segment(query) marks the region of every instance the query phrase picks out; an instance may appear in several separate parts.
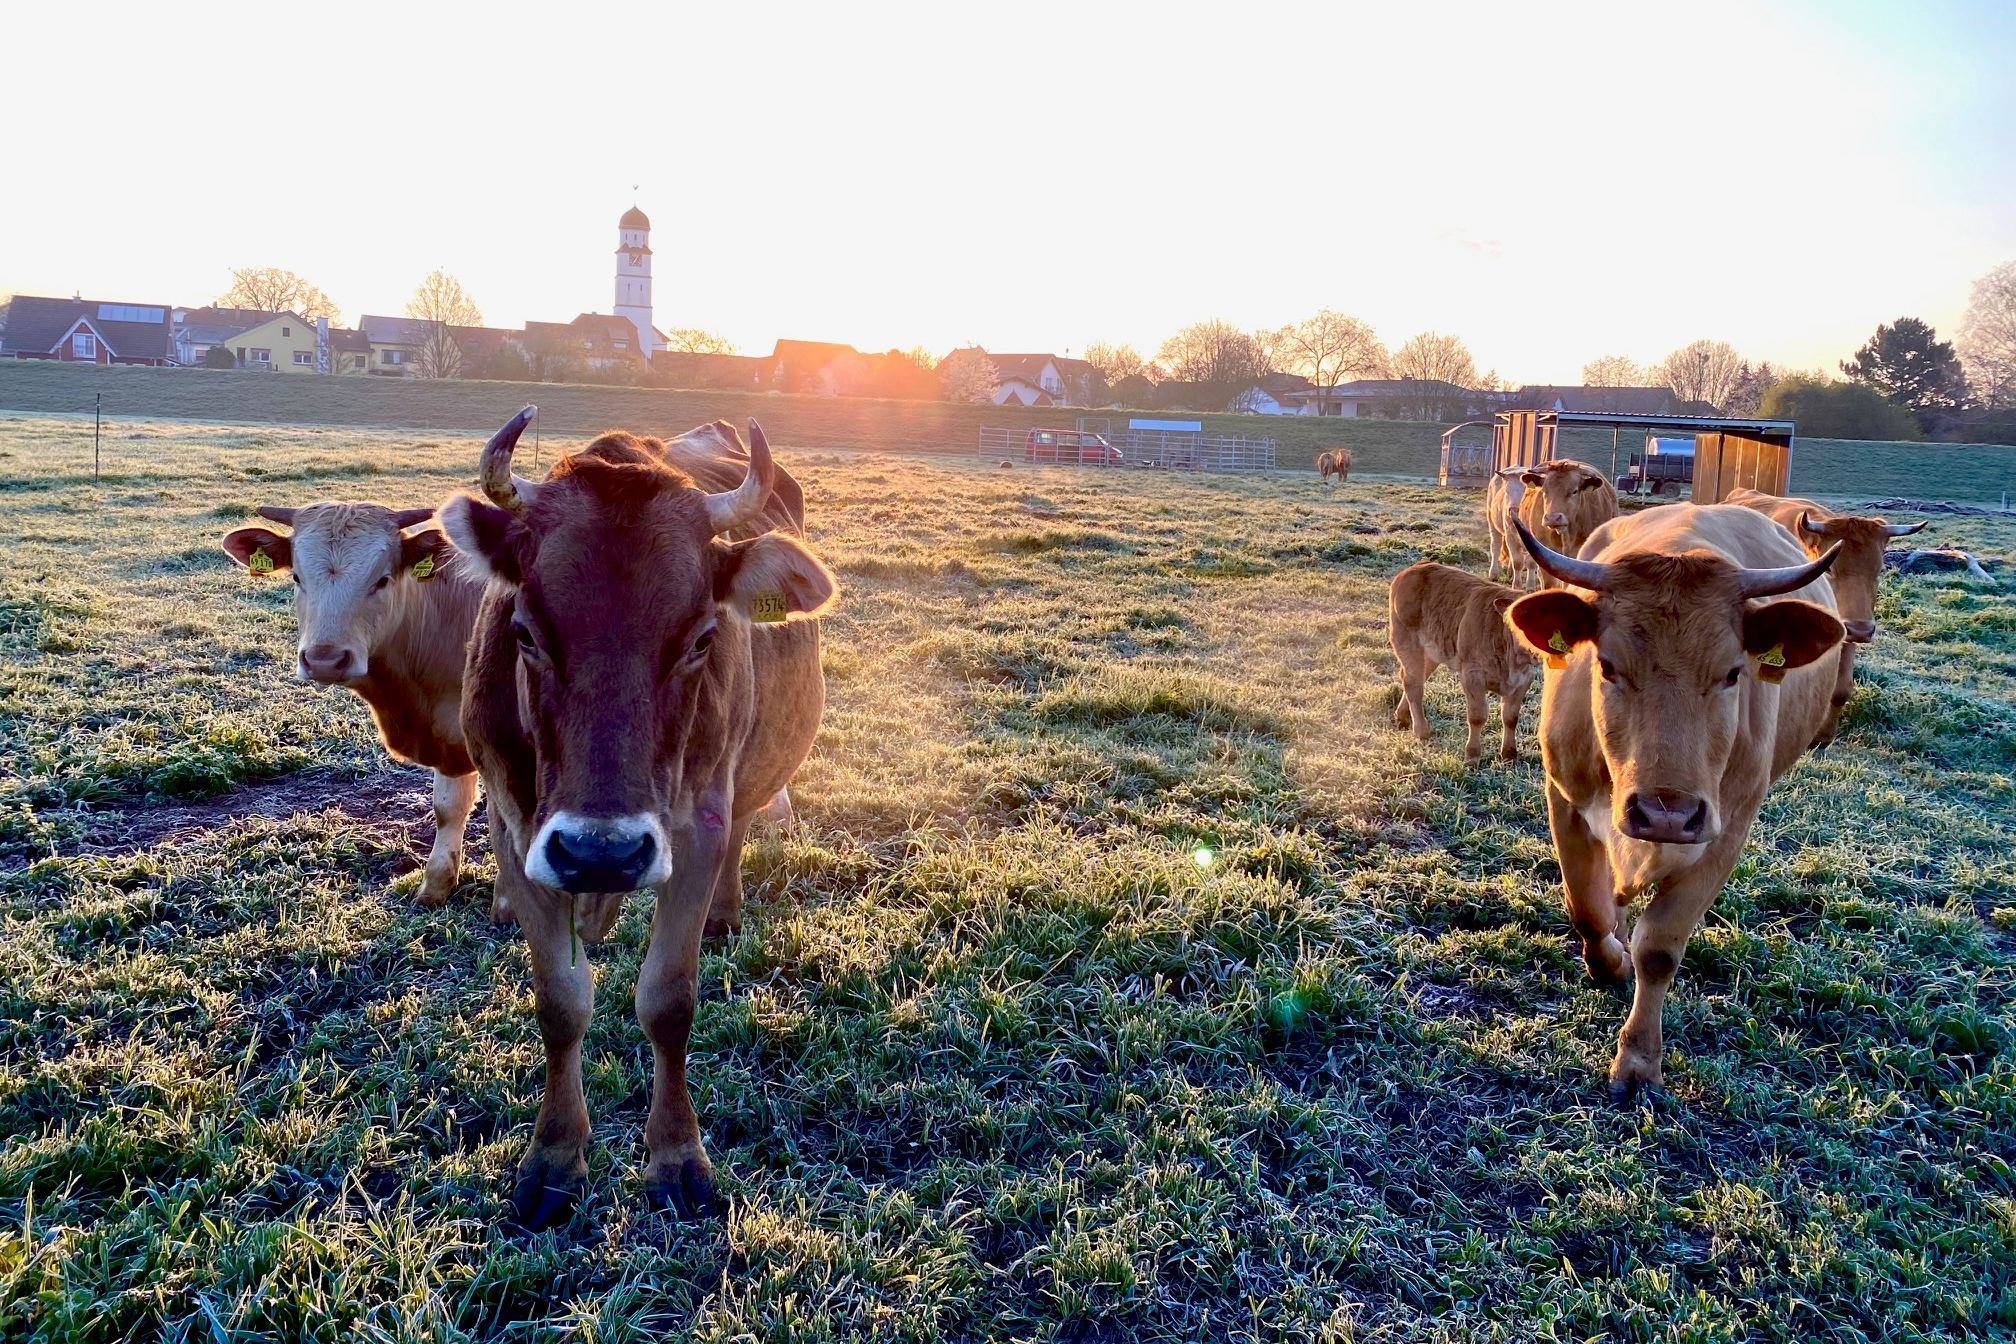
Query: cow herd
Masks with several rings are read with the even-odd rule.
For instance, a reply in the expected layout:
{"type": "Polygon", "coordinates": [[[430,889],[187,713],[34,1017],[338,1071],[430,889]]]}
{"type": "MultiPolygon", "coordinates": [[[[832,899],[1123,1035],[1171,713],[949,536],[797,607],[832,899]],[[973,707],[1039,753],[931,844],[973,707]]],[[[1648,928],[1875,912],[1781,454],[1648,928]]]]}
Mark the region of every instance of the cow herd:
{"type": "MultiPolygon", "coordinates": [[[[655,1055],[644,1184],[649,1201],[694,1216],[715,1205],[714,1179],[685,1077],[702,939],[740,928],[742,842],[756,818],[789,815],[787,784],[812,747],[824,706],[819,619],[838,594],[834,576],[805,544],[803,495],[752,421],[748,442],[722,421],[667,441],[607,432],[533,482],[511,471],[515,446],[535,413],[527,406],[486,443],[478,466],[484,499],[458,493],[436,510],[344,503],[258,509],[266,522],[224,536],[223,549],[254,576],[289,576],[296,589],[299,677],[353,690],[368,704],[387,750],[433,771],[436,835],[417,899],[438,906],[458,884],[464,831],[481,779],[497,870],[491,916],[525,931],[546,1058],[544,1094],[512,1195],[518,1220],[538,1228],[562,1219],[585,1185],[590,1124],[581,1068],[595,982],[581,946],[606,940],[630,892],[650,888],[655,904],[634,1007],[655,1055]]],[[[1391,585],[1391,636],[1402,688],[1395,721],[1427,739],[1424,681],[1441,664],[1460,673],[1468,706],[1467,761],[1477,763],[1488,695],[1501,697],[1501,757],[1513,759],[1520,707],[1545,664],[1541,727],[1548,810],[1570,915],[1592,977],[1638,983],[1609,1079],[1618,1098],[1661,1080],[1660,1009],[1691,932],[1727,880],[1769,784],[1833,730],[1852,683],[1853,643],[1871,638],[1883,540],[1906,530],[1761,495],[1710,508],[1679,504],[1621,517],[1611,483],[1587,464],[1562,461],[1499,475],[1489,489],[1490,577],[1429,563],[1409,567],[1391,585]],[[1646,900],[1626,947],[1619,912],[1646,900]]]]}
{"type": "Polygon", "coordinates": [[[1635,978],[1634,997],[1609,1074],[1611,1096],[1623,1102],[1662,1080],[1662,1006],[1689,939],[1736,864],[1769,787],[1809,749],[1831,742],[1852,689],[1855,644],[1874,638],[1877,589],[1887,540],[1922,528],[1830,513],[1814,502],[1738,490],[1720,505],[1671,505],[1622,516],[1609,480],[1585,462],[1558,460],[1502,470],[1489,483],[1485,510],[1492,540],[1488,579],[1433,562],[1414,565],[1395,578],[1389,596],[1390,636],[1402,688],[1395,721],[1427,739],[1421,687],[1436,665],[1449,665],[1462,679],[1470,721],[1465,761],[1476,764],[1489,693],[1501,696],[1502,757],[1511,760],[1520,708],[1539,665],[1546,665],[1540,725],[1547,809],[1569,915],[1590,976],[1602,984],[1635,978]],[[1644,908],[1626,937],[1621,914],[1642,901],[1644,908]],[[1537,575],[1538,592],[1520,593],[1527,572],[1537,575]]]}

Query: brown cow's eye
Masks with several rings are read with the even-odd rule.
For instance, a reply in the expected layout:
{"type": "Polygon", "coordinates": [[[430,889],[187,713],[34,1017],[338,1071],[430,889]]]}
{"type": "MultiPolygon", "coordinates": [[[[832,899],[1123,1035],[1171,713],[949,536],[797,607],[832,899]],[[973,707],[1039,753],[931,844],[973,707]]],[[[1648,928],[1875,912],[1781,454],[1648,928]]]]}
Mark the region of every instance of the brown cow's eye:
{"type": "Polygon", "coordinates": [[[1735,687],[1740,681],[1745,670],[1744,664],[1737,664],[1727,674],[1722,683],[1724,687],[1735,687]]]}
{"type": "Polygon", "coordinates": [[[375,593],[383,590],[388,586],[391,581],[391,576],[388,574],[381,577],[375,582],[371,591],[375,593]]]}
{"type": "Polygon", "coordinates": [[[691,654],[696,658],[703,656],[710,651],[715,641],[716,627],[709,626],[698,634],[693,641],[691,648],[691,654]]]}
{"type": "Polygon", "coordinates": [[[1614,664],[1606,658],[1599,657],[1598,664],[1600,672],[1604,680],[1615,683],[1619,680],[1618,674],[1614,664]]]}
{"type": "Polygon", "coordinates": [[[512,627],[514,636],[521,649],[529,653],[537,653],[537,646],[533,633],[528,625],[524,621],[514,619],[512,627]]]}

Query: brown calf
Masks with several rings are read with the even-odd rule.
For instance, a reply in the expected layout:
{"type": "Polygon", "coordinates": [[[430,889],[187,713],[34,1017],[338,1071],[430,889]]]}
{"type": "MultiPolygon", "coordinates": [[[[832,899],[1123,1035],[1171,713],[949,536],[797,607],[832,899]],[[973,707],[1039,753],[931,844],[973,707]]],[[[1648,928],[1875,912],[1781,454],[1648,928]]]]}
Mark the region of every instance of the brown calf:
{"type": "MultiPolygon", "coordinates": [[[[1528,469],[1520,477],[1527,488],[1519,503],[1518,520],[1551,548],[1575,556],[1596,528],[1620,513],[1615,488],[1596,467],[1571,459],[1556,459],[1528,469]]],[[[1557,582],[1542,569],[1539,578],[1542,588],[1555,587],[1557,582]]]]}
{"type": "Polygon", "coordinates": [[[1816,747],[1831,742],[1837,733],[1840,715],[1852,694],[1857,645],[1872,642],[1877,629],[1876,605],[1885,551],[1890,539],[1920,532],[1928,524],[1892,525],[1880,518],[1834,514],[1810,500],[1779,497],[1740,487],[1722,501],[1761,512],[1791,532],[1810,556],[1817,557],[1838,542],[1839,556],[1829,575],[1846,635],[1840,654],[1830,712],[1815,741],[1816,747]]]}
{"type": "Polygon", "coordinates": [[[1569,587],[1525,596],[1512,606],[1507,617],[1533,650],[1549,660],[1540,722],[1549,816],[1569,914],[1592,978],[1613,983],[1636,971],[1636,992],[1610,1072],[1611,1095],[1620,1102],[1663,1080],[1662,1006],[1692,932],[1717,897],[1743,849],[1767,790],[1804,752],[1826,714],[1834,673],[1829,655],[1843,635],[1825,573],[1835,555],[1810,562],[1786,531],[1758,513],[1738,507],[1674,505],[1607,522],[1590,537],[1579,560],[1541,545],[1521,524],[1521,539],[1543,569],[1569,587]],[[1630,934],[1629,956],[1619,938],[1620,910],[1650,897],[1630,934]]]}
{"type": "Polygon", "coordinates": [[[1327,481],[1333,474],[1340,483],[1347,482],[1353,461],[1352,452],[1349,448],[1339,448],[1321,453],[1317,459],[1317,469],[1321,477],[1327,481]]]}
{"type": "Polygon", "coordinates": [[[592,1014],[594,975],[581,945],[605,939],[629,891],[649,887],[655,902],[650,941],[636,984],[636,1013],[655,1055],[644,1180],[647,1198],[692,1215],[712,1207],[715,1184],[685,1077],[702,931],[739,923],[741,846],[751,819],[778,795],[812,745],[824,705],[817,619],[838,591],[830,571],[803,545],[800,497],[754,425],[746,458],[733,431],[712,425],[670,445],[614,431],[559,461],[543,483],[513,476],[510,454],[534,410],[526,407],[483,450],[482,479],[491,504],[459,495],[442,508],[443,527],[491,581],[470,645],[463,711],[465,734],[489,792],[498,881],[527,937],[546,1059],[545,1092],[512,1197],[519,1219],[534,1228],[559,1220],[584,1185],[590,1124],[582,1081],[582,1042],[592,1014]],[[712,491],[692,473],[740,482],[712,491]]]}
{"type": "Polygon", "coordinates": [[[1502,726],[1500,758],[1516,760],[1515,732],[1527,693],[1540,665],[1505,623],[1504,612],[1520,596],[1515,590],[1433,562],[1421,562],[1402,571],[1392,582],[1389,597],[1389,630],[1403,696],[1395,710],[1395,726],[1412,729],[1418,740],[1430,738],[1423,700],[1424,682],[1438,665],[1449,665],[1461,678],[1467,704],[1466,764],[1476,765],[1480,757],[1488,694],[1499,694],[1502,726]]]}
{"type": "Polygon", "coordinates": [[[291,529],[287,535],[256,526],[234,530],[221,540],[227,554],[258,577],[291,574],[299,632],[296,675],[305,681],[345,687],[367,701],[385,748],[396,758],[434,770],[433,805],[436,833],[417,900],[425,906],[442,904],[458,883],[466,825],[477,796],[476,770],[464,746],[460,712],[464,652],[483,591],[483,577],[462,565],[442,531],[405,532],[434,517],[433,508],[395,510],[373,503],[320,503],[298,508],[259,507],[260,516],[291,529]]]}

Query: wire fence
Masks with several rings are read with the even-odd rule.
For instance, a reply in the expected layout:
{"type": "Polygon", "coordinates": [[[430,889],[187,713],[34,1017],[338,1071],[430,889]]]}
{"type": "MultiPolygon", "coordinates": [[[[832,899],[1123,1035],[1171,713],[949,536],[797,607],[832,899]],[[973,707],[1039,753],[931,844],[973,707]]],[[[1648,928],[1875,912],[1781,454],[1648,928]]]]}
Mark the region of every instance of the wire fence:
{"type": "Polygon", "coordinates": [[[1052,431],[1010,427],[981,427],[976,452],[981,458],[1109,468],[1123,467],[1226,473],[1245,473],[1275,470],[1279,464],[1276,439],[1215,435],[1179,430],[1115,429],[1098,434],[1062,429],[1052,431]]]}

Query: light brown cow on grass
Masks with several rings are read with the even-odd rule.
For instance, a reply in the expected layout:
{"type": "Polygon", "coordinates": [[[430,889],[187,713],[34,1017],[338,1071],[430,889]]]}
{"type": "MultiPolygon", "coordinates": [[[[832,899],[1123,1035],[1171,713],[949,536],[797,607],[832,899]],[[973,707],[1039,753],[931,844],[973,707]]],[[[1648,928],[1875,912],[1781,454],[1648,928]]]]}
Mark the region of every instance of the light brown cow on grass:
{"type": "Polygon", "coordinates": [[[1317,459],[1317,469],[1321,477],[1327,482],[1333,474],[1339,483],[1347,483],[1353,460],[1352,451],[1348,448],[1339,448],[1321,453],[1317,459]]]}
{"type": "Polygon", "coordinates": [[[1872,642],[1877,629],[1876,605],[1885,551],[1890,539],[1920,532],[1928,524],[1893,525],[1881,518],[1837,515],[1810,500],[1779,497],[1743,488],[1732,491],[1723,502],[1763,512],[1793,534],[1810,556],[1818,556],[1838,542],[1840,555],[1829,575],[1847,637],[1838,656],[1837,675],[1828,717],[1814,744],[1825,745],[1835,738],[1841,713],[1852,694],[1857,645],[1872,642]]]}
{"type": "Polygon", "coordinates": [[[485,446],[481,476],[490,504],[459,495],[444,507],[441,521],[467,560],[492,579],[470,646],[463,714],[466,735],[489,792],[498,880],[527,936],[546,1059],[545,1092],[512,1197],[519,1219],[534,1228],[558,1221],[584,1186],[590,1122],[582,1082],[582,1043],[593,1009],[590,945],[606,937],[630,891],[650,887],[655,904],[648,949],[636,981],[636,1013],[655,1054],[644,1182],[647,1199],[693,1215],[713,1206],[715,1185],[685,1077],[702,932],[740,924],[740,851],[749,822],[784,786],[813,744],[824,704],[818,620],[838,591],[833,576],[802,542],[802,502],[752,422],[749,453],[711,426],[670,444],[607,432],[535,484],[510,473],[511,452],[534,411],[528,406],[485,446]],[[761,534],[731,543],[720,538],[744,530],[761,534]]]}
{"type": "MultiPolygon", "coordinates": [[[[1550,547],[1574,556],[1597,527],[1620,514],[1615,489],[1599,469],[1574,459],[1556,459],[1525,470],[1520,477],[1526,489],[1518,505],[1518,521],[1550,547]]],[[[1544,589],[1557,586],[1542,568],[1539,582],[1544,589]]]]}
{"type": "Polygon", "coordinates": [[[438,530],[407,532],[434,517],[433,508],[394,510],[374,503],[320,503],[298,508],[259,507],[260,516],[290,529],[289,535],[254,526],[235,530],[221,539],[225,552],[256,576],[292,575],[299,634],[295,674],[306,681],[348,688],[366,700],[385,747],[395,758],[432,768],[435,836],[417,900],[423,905],[440,906],[458,883],[467,821],[477,797],[476,769],[465,748],[460,713],[464,651],[483,591],[483,578],[460,563],[446,536],[438,530]]]}
{"type": "Polygon", "coordinates": [[[1546,676],[1540,724],[1549,817],[1570,917],[1592,978],[1614,983],[1635,970],[1636,992],[1609,1075],[1612,1098],[1622,1102],[1663,1081],[1662,1007],[1692,931],[1718,896],[1743,848],[1768,787],[1804,753],[1827,713],[1834,669],[1829,655],[1843,636],[1825,573],[1836,556],[1810,561],[1785,530],[1751,509],[1675,504],[1608,522],[1590,536],[1579,559],[1545,548],[1521,525],[1521,538],[1541,567],[1569,588],[1526,595],[1512,606],[1507,618],[1531,647],[1559,669],[1546,676]],[[1648,897],[1626,951],[1618,936],[1620,910],[1648,897]]]}
{"type": "Polygon", "coordinates": [[[1495,471],[1487,485],[1485,514],[1490,536],[1490,559],[1487,577],[1493,581],[1506,581],[1515,589],[1525,588],[1525,577],[1539,574],[1518,539],[1514,526],[1526,488],[1523,467],[1506,467],[1495,471]]]}
{"type": "Polygon", "coordinates": [[[1502,728],[1500,759],[1516,760],[1515,731],[1531,683],[1539,671],[1538,659],[1525,648],[1504,621],[1504,612],[1520,596],[1515,590],[1431,561],[1409,566],[1394,578],[1389,595],[1389,634],[1399,669],[1402,697],[1395,710],[1395,726],[1412,729],[1417,738],[1426,742],[1430,735],[1423,702],[1424,682],[1438,665],[1449,665],[1461,678],[1467,705],[1466,764],[1478,764],[1488,695],[1499,694],[1502,728]]]}

